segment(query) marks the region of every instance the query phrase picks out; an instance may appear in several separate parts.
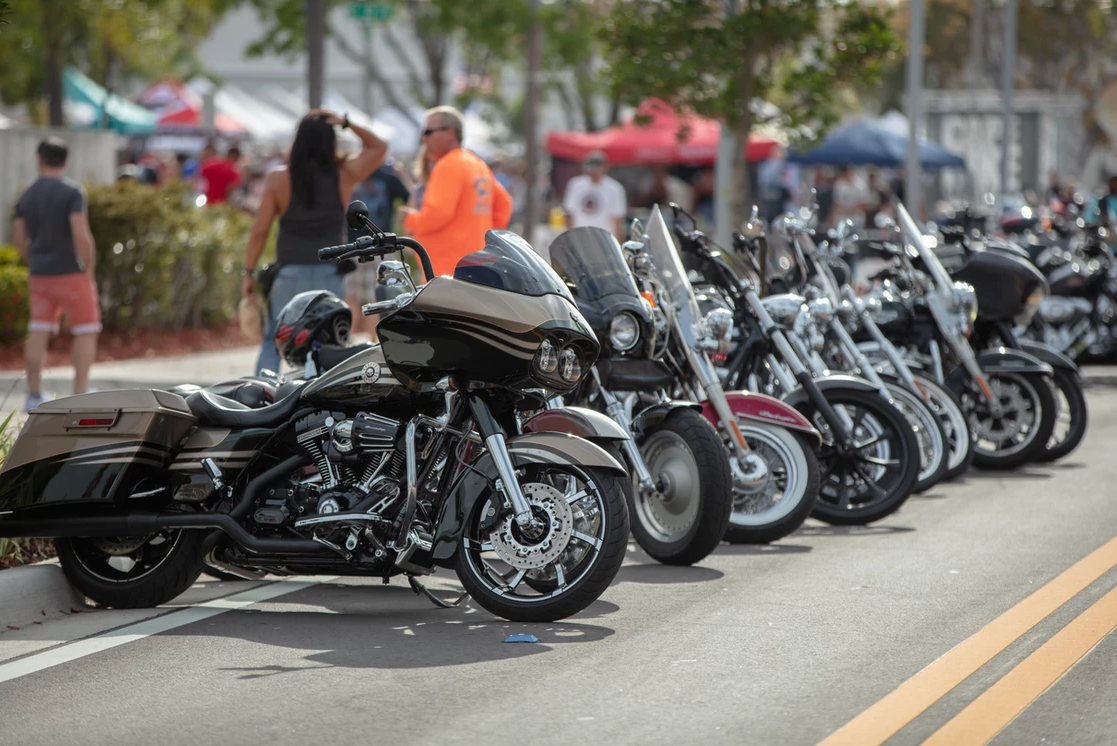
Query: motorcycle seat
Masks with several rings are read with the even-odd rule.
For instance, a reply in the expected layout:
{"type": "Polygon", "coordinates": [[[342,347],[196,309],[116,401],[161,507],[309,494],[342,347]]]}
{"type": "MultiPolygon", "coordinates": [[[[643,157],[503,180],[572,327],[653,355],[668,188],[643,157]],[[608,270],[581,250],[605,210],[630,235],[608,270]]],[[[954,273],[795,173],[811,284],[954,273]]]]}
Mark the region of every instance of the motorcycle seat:
{"type": "Polygon", "coordinates": [[[347,347],[328,345],[324,345],[316,351],[316,361],[320,372],[323,373],[353,357],[374,347],[373,344],[366,343],[347,347]]]}
{"type": "Polygon", "coordinates": [[[254,409],[240,402],[204,389],[193,392],[186,397],[186,403],[202,425],[225,427],[239,429],[258,427],[263,428],[273,428],[287,421],[298,406],[300,386],[285,397],[268,406],[254,409]]]}

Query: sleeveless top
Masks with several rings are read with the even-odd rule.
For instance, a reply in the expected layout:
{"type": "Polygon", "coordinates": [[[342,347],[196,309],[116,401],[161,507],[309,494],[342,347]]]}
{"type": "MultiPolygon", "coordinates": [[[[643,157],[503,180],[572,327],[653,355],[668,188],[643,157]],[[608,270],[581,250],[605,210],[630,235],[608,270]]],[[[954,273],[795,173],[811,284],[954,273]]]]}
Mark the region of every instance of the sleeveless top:
{"type": "Polygon", "coordinates": [[[309,209],[302,200],[297,200],[293,190],[290,202],[287,209],[280,219],[276,248],[278,265],[299,265],[316,264],[320,262],[317,252],[321,248],[346,242],[345,207],[341,204],[337,172],[314,170],[311,175],[314,205],[309,209]]]}

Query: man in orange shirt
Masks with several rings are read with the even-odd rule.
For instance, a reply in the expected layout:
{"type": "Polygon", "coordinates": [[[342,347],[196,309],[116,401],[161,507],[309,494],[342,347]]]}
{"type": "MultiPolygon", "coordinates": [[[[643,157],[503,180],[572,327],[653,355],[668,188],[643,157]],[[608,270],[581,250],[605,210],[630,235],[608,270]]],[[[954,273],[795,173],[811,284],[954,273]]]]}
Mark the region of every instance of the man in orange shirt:
{"type": "Polygon", "coordinates": [[[476,155],[462,148],[463,122],[461,113],[452,107],[440,106],[428,111],[422,137],[428,156],[435,160],[424,194],[421,211],[408,207],[400,207],[400,219],[407,231],[427,249],[436,275],[452,274],[457,262],[464,256],[484,248],[486,231],[495,228],[507,228],[511,216],[512,202],[509,193],[497,182],[488,166],[476,155]]]}

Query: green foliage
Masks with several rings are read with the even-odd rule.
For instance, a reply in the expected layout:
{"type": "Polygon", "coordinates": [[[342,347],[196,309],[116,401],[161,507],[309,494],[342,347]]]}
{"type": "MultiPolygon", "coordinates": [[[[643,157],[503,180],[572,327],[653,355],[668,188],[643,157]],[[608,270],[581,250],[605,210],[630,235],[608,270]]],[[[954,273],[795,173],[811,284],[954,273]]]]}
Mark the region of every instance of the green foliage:
{"type": "MultiPolygon", "coordinates": [[[[9,343],[18,341],[25,336],[29,319],[28,290],[28,273],[27,268],[17,263],[0,263],[0,343],[9,343]]],[[[6,247],[3,253],[7,253],[6,247]]]]}
{"type": "Polygon", "coordinates": [[[208,33],[228,4],[227,0],[32,0],[10,0],[4,4],[9,6],[14,23],[0,48],[0,99],[9,104],[40,101],[47,96],[47,58],[53,55],[59,66],[74,65],[98,81],[119,89],[120,76],[139,75],[146,79],[165,74],[190,75],[199,69],[192,50],[208,33]]]}
{"type": "Polygon", "coordinates": [[[22,264],[22,259],[16,246],[10,244],[0,246],[0,266],[18,265],[22,264]]]}
{"type": "Polygon", "coordinates": [[[11,24],[6,18],[11,12],[11,8],[10,3],[6,0],[0,0],[0,26],[11,24]]]}
{"type": "Polygon", "coordinates": [[[105,329],[201,327],[223,323],[233,316],[239,296],[240,267],[252,218],[230,206],[220,205],[198,209],[189,204],[189,194],[181,187],[152,188],[125,182],[117,185],[88,188],[90,223],[97,246],[96,272],[105,329]]]}

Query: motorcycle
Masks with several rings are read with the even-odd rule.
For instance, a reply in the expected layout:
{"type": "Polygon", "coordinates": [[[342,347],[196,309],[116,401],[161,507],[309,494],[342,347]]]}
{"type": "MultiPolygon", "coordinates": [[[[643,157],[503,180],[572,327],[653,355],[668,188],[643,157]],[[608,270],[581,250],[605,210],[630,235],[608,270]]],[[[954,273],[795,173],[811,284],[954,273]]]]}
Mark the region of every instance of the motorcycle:
{"type": "MultiPolygon", "coordinates": [[[[791,247],[801,280],[794,289],[802,296],[805,306],[789,339],[796,347],[800,357],[816,377],[828,376],[832,369],[859,376],[873,385],[880,395],[899,409],[912,425],[920,444],[921,466],[914,493],[926,491],[943,479],[948,469],[949,443],[946,431],[912,376],[910,370],[891,346],[882,347],[892,366],[893,375],[878,372],[861,351],[846,329],[845,320],[852,320],[853,304],[843,304],[835,275],[812,238],[813,231],[806,220],[789,214],[777,220],[778,231],[791,247]]],[[[850,235],[853,224],[847,221],[840,226],[831,239],[837,247],[850,235]]]]}
{"type": "MultiPolygon", "coordinates": [[[[981,468],[1000,469],[1013,468],[1034,459],[1044,450],[1055,426],[1056,404],[1051,389],[1052,366],[1027,352],[1002,347],[975,352],[969,341],[978,313],[977,295],[972,285],[954,281],[932,248],[933,237],[924,236],[901,203],[896,202],[902,245],[885,245],[895,260],[877,279],[888,279],[865,296],[881,309],[875,313],[877,324],[888,338],[902,350],[909,365],[931,371],[935,379],[957,394],[977,439],[974,461],[981,468]]],[[[1014,300],[1013,314],[1028,312],[1028,299],[1014,300]]]]}
{"type": "MultiPolygon", "coordinates": [[[[370,260],[407,247],[417,252],[428,280],[424,286],[363,310],[382,314],[377,330],[383,344],[360,350],[258,410],[204,389],[182,395],[156,390],[99,392],[48,402],[31,413],[0,472],[0,536],[54,537],[63,570],[77,589],[101,605],[125,608],[154,606],[172,600],[192,584],[210,557],[220,567],[245,573],[407,576],[414,589],[438,567],[452,568],[470,596],[489,612],[517,622],[554,621],[578,612],[598,598],[620,569],[629,535],[623,466],[597,445],[575,435],[519,428],[515,416],[579,385],[598,355],[599,344],[562,281],[521,238],[507,231],[489,231],[484,249],[462,258],[451,277],[435,277],[422,244],[374,229],[362,204],[352,203],[347,214],[351,227],[374,231],[348,244],[320,249],[321,260],[370,260]]],[[[285,338],[295,345],[306,345],[319,329],[307,328],[285,338]]],[[[570,419],[572,431],[586,426],[577,413],[548,412],[549,417],[570,419]]],[[[349,322],[338,315],[323,319],[323,325],[349,322]]]]}
{"type": "Polygon", "coordinates": [[[636,541],[650,557],[666,564],[687,565],[700,561],[716,548],[725,534],[733,506],[733,482],[727,453],[716,430],[703,418],[700,405],[671,399],[664,392],[671,387],[675,374],[664,359],[674,331],[663,324],[658,330],[649,299],[641,295],[617,240],[601,228],[583,227],[569,230],[555,238],[550,247],[551,266],[566,283],[584,317],[603,343],[603,352],[582,386],[562,398],[563,404],[577,404],[606,412],[629,436],[619,444],[632,476],[632,489],[628,492],[630,521],[636,541]]]}
{"type": "MultiPolygon", "coordinates": [[[[747,388],[753,391],[770,390],[800,412],[822,433],[823,443],[818,455],[821,491],[812,516],[835,525],[861,525],[881,519],[898,509],[912,492],[920,469],[919,445],[914,431],[899,410],[880,396],[871,383],[852,376],[837,374],[816,379],[803,363],[789,337],[804,306],[802,299],[761,299],[755,283],[765,284],[765,272],[752,271],[697,230],[685,231],[676,220],[676,232],[683,255],[700,280],[718,290],[731,308],[726,325],[737,335],[724,353],[724,364],[718,374],[726,389],[747,388]]],[[[755,267],[765,267],[768,255],[766,237],[760,223],[750,223],[749,234],[740,238],[760,261],[755,267]]]]}
{"type": "MultiPolygon", "coordinates": [[[[725,391],[710,359],[710,354],[725,347],[732,322],[717,311],[703,316],[669,228],[657,206],[653,208],[643,241],[625,243],[633,273],[644,292],[651,294],[657,314],[669,331],[664,358],[673,372],[673,395],[700,404],[702,413],[716,428],[732,468],[734,505],[726,538],[733,543],[768,543],[795,531],[813,511],[819,490],[816,450],[822,436],[802,414],[777,399],[745,391],[725,391]]],[[[681,208],[673,204],[678,235],[681,208]]]]}

